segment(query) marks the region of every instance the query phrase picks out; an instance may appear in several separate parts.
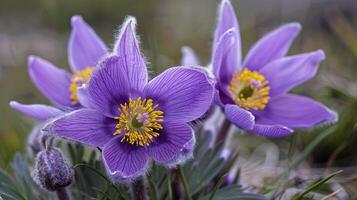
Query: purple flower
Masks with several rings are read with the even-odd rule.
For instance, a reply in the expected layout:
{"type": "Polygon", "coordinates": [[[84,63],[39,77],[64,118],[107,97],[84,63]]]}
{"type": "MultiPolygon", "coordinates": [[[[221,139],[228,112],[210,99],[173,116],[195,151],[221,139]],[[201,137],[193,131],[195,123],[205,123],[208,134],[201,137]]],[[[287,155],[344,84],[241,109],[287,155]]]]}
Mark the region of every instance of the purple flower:
{"type": "Polygon", "coordinates": [[[191,48],[187,46],[183,46],[181,49],[182,56],[181,60],[181,64],[185,66],[188,65],[199,65],[200,62],[192,48],[191,48]]]}
{"type": "Polygon", "coordinates": [[[49,106],[36,104],[30,105],[24,105],[13,101],[9,103],[11,107],[27,115],[39,120],[46,120],[62,114],[66,110],[72,110],[80,107],[81,106],[79,102],[80,94],[77,93],[77,88],[88,81],[88,80],[100,58],[107,53],[107,47],[90,26],[83,20],[81,16],[73,16],[71,20],[72,30],[70,36],[68,47],[68,56],[70,65],[73,73],[68,73],[66,70],[58,68],[49,62],[41,58],[34,56],[30,56],[28,59],[28,72],[33,82],[36,86],[57,108],[49,106]]]}
{"type": "Polygon", "coordinates": [[[332,121],[336,120],[337,115],[322,104],[306,97],[290,94],[286,94],[290,89],[314,77],[317,71],[319,63],[325,58],[324,52],[322,50],[291,56],[286,56],[290,46],[302,27],[297,23],[291,23],[283,26],[266,35],[261,39],[250,49],[242,63],[241,58],[241,43],[239,29],[239,25],[232,6],[229,0],[223,0],[220,6],[218,23],[214,37],[212,63],[213,72],[217,80],[216,87],[218,91],[215,100],[218,105],[222,107],[227,118],[238,127],[248,131],[252,131],[259,135],[270,137],[278,137],[290,134],[293,130],[290,128],[311,127],[322,122],[332,121]]]}
{"type": "Polygon", "coordinates": [[[159,164],[173,165],[186,159],[187,151],[192,151],[195,141],[193,129],[187,124],[203,115],[211,104],[213,97],[213,86],[205,73],[198,69],[186,67],[175,67],[171,68],[149,81],[145,62],[140,52],[139,45],[134,32],[135,24],[135,18],[128,18],[124,24],[113,52],[99,64],[99,69],[94,72],[86,87],[88,107],[74,111],[59,118],[50,123],[45,129],[60,137],[102,149],[102,157],[108,173],[114,180],[119,181],[130,180],[142,174],[146,171],[150,157],[159,164]]]}

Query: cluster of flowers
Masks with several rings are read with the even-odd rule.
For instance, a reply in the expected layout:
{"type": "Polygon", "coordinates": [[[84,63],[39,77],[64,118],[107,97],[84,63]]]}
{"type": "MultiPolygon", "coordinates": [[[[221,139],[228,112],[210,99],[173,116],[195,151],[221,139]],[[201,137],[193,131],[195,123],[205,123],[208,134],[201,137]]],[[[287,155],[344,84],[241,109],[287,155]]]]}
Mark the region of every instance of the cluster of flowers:
{"type": "MultiPolygon", "coordinates": [[[[69,63],[73,73],[69,73],[38,57],[30,56],[28,60],[28,71],[33,82],[44,95],[53,103],[55,107],[44,105],[24,105],[14,101],[10,103],[11,107],[46,124],[41,128],[44,134],[58,137],[101,149],[103,162],[109,176],[115,181],[121,182],[135,179],[147,171],[149,161],[153,159],[156,163],[172,167],[183,162],[190,157],[195,144],[195,137],[191,122],[200,118],[212,107],[220,107],[227,121],[246,131],[267,137],[280,137],[293,133],[292,128],[300,128],[311,127],[324,122],[335,121],[337,117],[335,113],[320,103],[308,98],[287,93],[290,89],[314,77],[320,63],[325,57],[323,50],[290,56],[285,55],[301,28],[298,23],[287,24],[266,35],[252,46],[242,62],[242,55],[239,25],[232,6],[228,0],[223,0],[219,6],[218,22],[214,36],[211,62],[207,68],[199,66],[197,59],[190,49],[185,48],[182,66],[169,68],[158,76],[149,80],[146,63],[141,52],[135,31],[136,19],[128,16],[121,28],[113,49],[108,49],[92,28],[79,16],[73,16],[71,22],[72,28],[68,49],[69,63]]],[[[44,151],[52,151],[62,156],[53,146],[44,151]]],[[[40,153],[37,160],[42,163],[44,153],[40,153]]]]}

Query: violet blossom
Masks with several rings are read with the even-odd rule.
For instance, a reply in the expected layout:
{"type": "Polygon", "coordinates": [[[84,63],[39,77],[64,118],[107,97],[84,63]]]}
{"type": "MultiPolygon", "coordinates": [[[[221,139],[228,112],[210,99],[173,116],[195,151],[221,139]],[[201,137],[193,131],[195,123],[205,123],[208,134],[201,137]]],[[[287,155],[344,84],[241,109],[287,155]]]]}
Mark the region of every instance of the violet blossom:
{"type": "Polygon", "coordinates": [[[68,58],[72,73],[67,72],[65,69],[59,68],[48,61],[36,56],[29,56],[28,61],[28,72],[32,81],[36,86],[56,107],[39,104],[26,105],[13,101],[9,103],[11,107],[31,117],[41,121],[44,121],[62,114],[67,111],[82,107],[79,102],[80,95],[77,90],[78,88],[87,82],[100,58],[108,52],[107,47],[91,27],[85,22],[81,16],[72,16],[71,23],[72,28],[68,46],[68,58]]]}
{"type": "Polygon", "coordinates": [[[292,128],[298,128],[311,127],[323,122],[335,121],[337,117],[335,113],[320,103],[309,98],[293,94],[288,94],[289,90],[298,85],[314,77],[317,71],[319,63],[325,58],[324,52],[320,50],[307,53],[290,56],[286,56],[290,46],[297,35],[301,28],[300,24],[296,23],[287,24],[269,33],[253,45],[242,62],[242,55],[239,24],[232,6],[229,0],[223,0],[220,6],[218,24],[214,36],[212,62],[212,69],[217,81],[216,87],[217,91],[215,102],[223,108],[226,118],[238,127],[245,130],[253,132],[259,135],[270,137],[278,137],[286,135],[293,132],[292,128]]]}
{"type": "Polygon", "coordinates": [[[188,151],[192,151],[195,141],[193,130],[188,123],[203,115],[212,103],[213,97],[213,86],[206,73],[194,67],[173,67],[165,71],[148,82],[148,74],[146,65],[141,53],[135,33],[135,18],[128,18],[122,27],[119,38],[114,47],[114,51],[99,64],[99,68],[92,75],[86,87],[87,97],[85,107],[69,113],[54,120],[48,124],[45,130],[59,137],[102,149],[102,158],[108,174],[116,181],[124,181],[131,180],[145,173],[151,158],[157,163],[170,166],[183,162],[187,157],[188,151]]]}

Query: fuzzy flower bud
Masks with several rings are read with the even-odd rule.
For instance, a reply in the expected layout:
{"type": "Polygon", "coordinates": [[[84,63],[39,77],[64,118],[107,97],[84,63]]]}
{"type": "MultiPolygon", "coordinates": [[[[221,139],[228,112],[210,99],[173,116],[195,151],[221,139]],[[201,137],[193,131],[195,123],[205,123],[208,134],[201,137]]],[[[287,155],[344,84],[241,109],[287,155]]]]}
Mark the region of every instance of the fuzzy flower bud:
{"type": "Polygon", "coordinates": [[[36,160],[35,167],[33,173],[33,177],[36,182],[41,186],[46,189],[50,191],[56,191],[61,189],[71,184],[74,176],[74,173],[68,162],[60,149],[52,146],[49,146],[48,148],[38,153],[36,160]]]}

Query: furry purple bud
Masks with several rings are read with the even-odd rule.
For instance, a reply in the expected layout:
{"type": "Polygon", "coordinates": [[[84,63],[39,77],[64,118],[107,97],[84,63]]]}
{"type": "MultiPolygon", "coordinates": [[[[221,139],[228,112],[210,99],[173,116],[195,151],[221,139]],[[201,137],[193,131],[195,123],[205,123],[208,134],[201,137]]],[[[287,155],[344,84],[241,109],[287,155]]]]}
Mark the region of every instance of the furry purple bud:
{"type": "Polygon", "coordinates": [[[34,167],[33,176],[34,180],[41,186],[46,189],[50,191],[54,191],[59,190],[71,184],[74,176],[74,172],[60,149],[52,146],[48,146],[45,150],[39,152],[36,158],[35,169],[34,167]]]}

